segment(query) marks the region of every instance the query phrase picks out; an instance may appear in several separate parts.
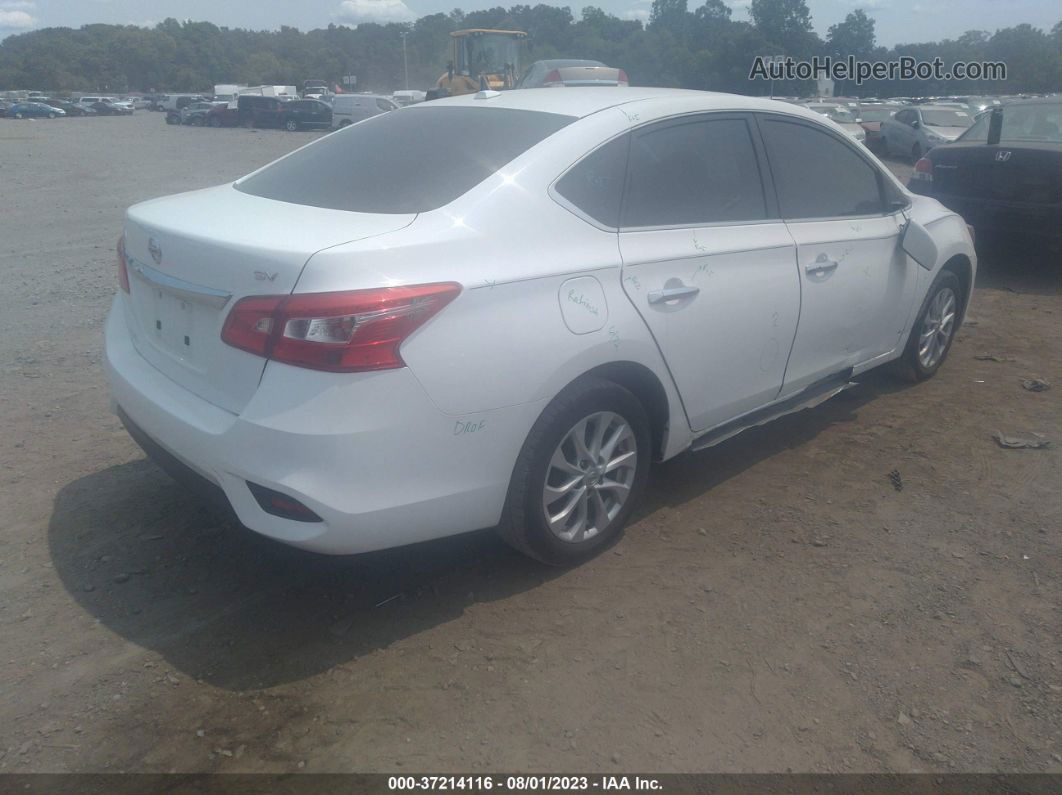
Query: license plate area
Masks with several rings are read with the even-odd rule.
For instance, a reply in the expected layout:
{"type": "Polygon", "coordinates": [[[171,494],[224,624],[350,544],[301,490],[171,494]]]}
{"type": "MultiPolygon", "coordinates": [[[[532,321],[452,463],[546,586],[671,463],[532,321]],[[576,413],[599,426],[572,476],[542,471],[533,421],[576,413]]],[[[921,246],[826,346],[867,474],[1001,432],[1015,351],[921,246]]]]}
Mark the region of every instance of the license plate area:
{"type": "Polygon", "coordinates": [[[188,282],[149,267],[139,262],[131,261],[131,291],[140,327],[144,335],[155,349],[176,360],[187,369],[204,375],[207,368],[210,337],[215,334],[219,313],[231,297],[228,293],[188,282]]]}

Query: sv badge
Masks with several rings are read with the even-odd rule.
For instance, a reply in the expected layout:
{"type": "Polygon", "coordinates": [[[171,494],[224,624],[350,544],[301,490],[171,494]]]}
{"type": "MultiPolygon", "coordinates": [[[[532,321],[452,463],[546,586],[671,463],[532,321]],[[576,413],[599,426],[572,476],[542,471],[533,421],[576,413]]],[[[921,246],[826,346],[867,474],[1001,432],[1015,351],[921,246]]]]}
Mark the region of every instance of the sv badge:
{"type": "Polygon", "coordinates": [[[278,272],[269,273],[264,271],[256,270],[254,273],[254,278],[259,281],[265,281],[272,282],[276,279],[278,272]]]}

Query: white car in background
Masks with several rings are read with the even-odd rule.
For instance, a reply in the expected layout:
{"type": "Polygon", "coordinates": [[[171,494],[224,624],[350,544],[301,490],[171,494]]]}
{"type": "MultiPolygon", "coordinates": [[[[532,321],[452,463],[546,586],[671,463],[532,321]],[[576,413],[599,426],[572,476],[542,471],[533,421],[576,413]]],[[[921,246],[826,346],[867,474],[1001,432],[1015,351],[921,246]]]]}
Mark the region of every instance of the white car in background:
{"type": "Polygon", "coordinates": [[[709,446],[770,419],[823,401],[868,369],[896,361],[918,380],[932,376],[944,361],[971,294],[977,260],[967,226],[935,200],[911,194],[872,156],[813,111],[764,99],[668,89],[486,92],[414,105],[321,138],[234,183],[145,202],[129,208],[119,249],[119,289],[106,324],[106,365],[112,398],[129,431],[158,461],[222,493],[246,526],[282,542],[330,554],[376,550],[496,525],[517,549],[559,565],[581,560],[618,538],[646,482],[650,462],[709,446]]]}
{"type": "Polygon", "coordinates": [[[389,97],[375,94],[339,94],[334,96],[331,104],[332,110],[332,126],[337,129],[351,125],[371,117],[399,109],[399,105],[389,97]]]}
{"type": "Polygon", "coordinates": [[[810,103],[805,106],[815,112],[831,120],[859,143],[866,143],[866,130],[860,125],[861,120],[857,115],[858,109],[851,109],[845,105],[829,103],[810,103]]]}
{"type": "Polygon", "coordinates": [[[903,108],[881,124],[880,135],[885,154],[910,158],[916,161],[935,146],[953,142],[973,124],[974,119],[969,111],[956,107],[929,105],[922,105],[903,108]]]}

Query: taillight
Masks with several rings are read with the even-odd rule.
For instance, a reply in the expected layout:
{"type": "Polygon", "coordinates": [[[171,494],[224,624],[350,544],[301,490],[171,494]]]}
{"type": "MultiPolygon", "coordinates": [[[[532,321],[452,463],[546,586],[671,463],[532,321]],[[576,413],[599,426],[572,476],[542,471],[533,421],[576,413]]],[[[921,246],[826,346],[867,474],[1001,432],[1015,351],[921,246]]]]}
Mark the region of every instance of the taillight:
{"type": "Polygon", "coordinates": [[[629,86],[629,79],[626,72],[622,69],[618,69],[618,84],[622,86],[629,86]]]}
{"type": "Polygon", "coordinates": [[[130,286],[128,272],[128,268],[123,235],[119,239],[117,245],[117,277],[120,288],[127,293],[130,293],[130,286]]]}
{"type": "Polygon", "coordinates": [[[544,87],[561,87],[565,85],[558,69],[554,69],[546,75],[543,84],[544,87]]]}
{"type": "Polygon", "coordinates": [[[251,297],[238,301],[227,316],[221,339],[230,345],[273,360],[297,366],[334,372],[351,372],[390,369],[404,366],[399,351],[401,344],[416,330],[457,296],[461,288],[455,282],[343,292],[251,297]]]}
{"type": "Polygon", "coordinates": [[[921,181],[930,182],[933,180],[933,164],[930,159],[923,157],[916,162],[912,179],[916,179],[921,181]]]}

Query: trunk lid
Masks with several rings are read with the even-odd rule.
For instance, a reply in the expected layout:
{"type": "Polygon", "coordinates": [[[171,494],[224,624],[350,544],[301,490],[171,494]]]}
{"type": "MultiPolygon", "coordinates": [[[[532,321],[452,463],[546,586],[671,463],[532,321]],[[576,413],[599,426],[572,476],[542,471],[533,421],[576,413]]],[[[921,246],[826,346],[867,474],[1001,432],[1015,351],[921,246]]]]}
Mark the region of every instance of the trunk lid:
{"type": "Polygon", "coordinates": [[[1027,146],[1002,144],[993,146],[973,143],[967,144],[960,143],[932,149],[934,194],[989,200],[1051,205],[1062,202],[1062,147],[1027,146]]]}
{"type": "Polygon", "coordinates": [[[124,232],[130,284],[127,319],[135,345],[142,356],[174,381],[205,400],[238,414],[256,391],[266,360],[228,345],[220,339],[226,314],[239,299],[252,295],[279,295],[291,293],[308,259],[322,249],[394,231],[410,224],[416,215],[368,214],[311,207],[256,197],[226,185],[141,203],[129,209],[124,232]]]}

